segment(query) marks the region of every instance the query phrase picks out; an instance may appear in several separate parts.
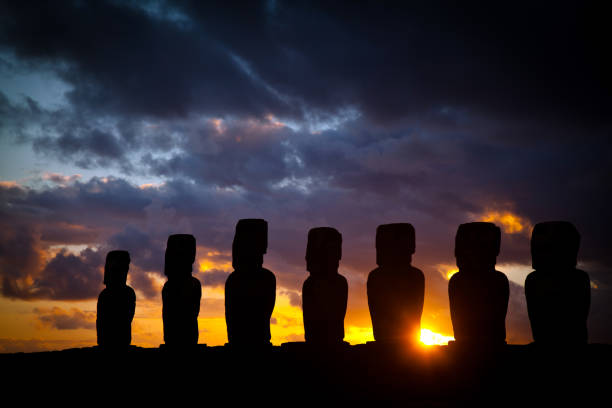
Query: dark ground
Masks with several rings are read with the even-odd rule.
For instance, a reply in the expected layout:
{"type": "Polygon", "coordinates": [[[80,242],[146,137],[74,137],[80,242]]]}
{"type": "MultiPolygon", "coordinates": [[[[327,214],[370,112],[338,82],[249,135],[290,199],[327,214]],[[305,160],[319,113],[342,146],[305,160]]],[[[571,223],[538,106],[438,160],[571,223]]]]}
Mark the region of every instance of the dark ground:
{"type": "Polygon", "coordinates": [[[120,352],[103,351],[96,347],[49,352],[0,354],[0,364],[3,374],[2,386],[5,399],[14,394],[21,403],[87,405],[181,406],[186,404],[201,406],[343,406],[347,405],[444,407],[451,406],[609,406],[611,388],[612,346],[595,344],[576,349],[539,349],[533,345],[522,346],[510,345],[498,350],[491,350],[481,347],[465,350],[449,346],[421,347],[412,351],[400,351],[374,343],[325,349],[312,349],[301,343],[290,343],[279,347],[260,349],[244,349],[198,346],[190,350],[146,349],[136,347],[120,352]]]}

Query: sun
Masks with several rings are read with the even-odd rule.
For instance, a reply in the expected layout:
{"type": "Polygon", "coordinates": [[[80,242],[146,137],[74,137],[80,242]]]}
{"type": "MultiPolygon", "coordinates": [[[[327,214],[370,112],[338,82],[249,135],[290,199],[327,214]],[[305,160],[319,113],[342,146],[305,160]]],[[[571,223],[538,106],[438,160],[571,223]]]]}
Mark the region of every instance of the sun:
{"type": "Polygon", "coordinates": [[[447,345],[449,341],[455,340],[453,336],[447,336],[437,333],[425,328],[422,328],[421,331],[420,341],[426,346],[439,345],[447,345]]]}

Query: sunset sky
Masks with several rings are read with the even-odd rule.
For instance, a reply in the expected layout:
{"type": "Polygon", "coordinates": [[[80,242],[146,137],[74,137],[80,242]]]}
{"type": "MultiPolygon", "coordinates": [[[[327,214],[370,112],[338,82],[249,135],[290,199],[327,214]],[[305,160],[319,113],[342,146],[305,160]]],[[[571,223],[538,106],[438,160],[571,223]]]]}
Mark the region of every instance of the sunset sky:
{"type": "Polygon", "coordinates": [[[303,339],[300,287],[307,276],[304,259],[309,228],[332,225],[343,234],[343,254],[339,271],[350,283],[345,339],[355,344],[373,339],[365,288],[368,272],[375,268],[375,231],[378,224],[409,221],[416,228],[416,252],[412,264],[425,272],[424,338],[452,335],[447,292],[448,279],[456,269],[453,251],[455,231],[460,223],[482,220],[496,223],[504,231],[497,269],[507,274],[512,286],[507,319],[507,342],[521,344],[532,341],[524,295],[524,279],[531,270],[529,239],[532,226],[540,221],[565,220],[575,223],[582,236],[578,265],[592,277],[589,341],[612,343],[612,209],[612,66],[605,60],[609,51],[610,27],[605,12],[576,3],[511,2],[491,8],[430,2],[416,6],[390,2],[309,2],[255,1],[239,5],[193,1],[72,1],[43,2],[13,1],[0,4],[0,352],[31,351],[95,345],[96,298],[102,289],[103,262],[109,249],[128,249],[132,260],[128,280],[137,295],[132,344],[153,348],[162,343],[161,296],[165,242],[170,233],[192,233],[198,240],[194,275],[204,284],[199,320],[200,342],[215,346],[227,342],[224,314],[224,281],[231,270],[231,241],[239,218],[265,218],[269,224],[269,243],[264,265],[277,275],[277,299],[271,326],[273,344],[303,339]]]}

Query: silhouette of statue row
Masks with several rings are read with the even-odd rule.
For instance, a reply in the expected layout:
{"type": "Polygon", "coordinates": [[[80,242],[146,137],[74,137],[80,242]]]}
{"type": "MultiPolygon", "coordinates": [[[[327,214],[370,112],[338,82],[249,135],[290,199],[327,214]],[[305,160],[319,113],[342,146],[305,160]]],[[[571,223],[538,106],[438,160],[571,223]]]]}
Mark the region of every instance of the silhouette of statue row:
{"type": "MultiPolygon", "coordinates": [[[[528,312],[535,344],[585,344],[587,340],[586,322],[590,304],[590,281],[586,272],[576,269],[580,237],[575,227],[569,222],[541,222],[534,227],[531,239],[531,252],[534,271],[528,275],[525,284],[528,312]]],[[[451,318],[456,344],[472,346],[492,346],[505,344],[506,335],[505,322],[509,297],[509,281],[505,275],[495,269],[501,242],[501,230],[493,224],[486,222],[473,222],[459,225],[455,240],[455,256],[459,271],[450,278],[448,289],[451,318]]],[[[376,267],[367,278],[367,294],[375,341],[384,344],[416,343],[419,339],[425,289],[424,273],[411,265],[415,247],[415,230],[410,223],[379,225],[376,232],[376,267]]],[[[262,219],[242,219],[237,223],[232,248],[232,263],[234,270],[227,278],[225,286],[225,313],[229,345],[270,346],[270,321],[275,304],[276,288],[275,274],[263,267],[263,257],[267,250],[267,222],[262,219]]],[[[334,228],[320,227],[309,230],[305,261],[309,275],[302,287],[304,329],[306,343],[317,345],[330,345],[343,343],[348,294],[348,281],[338,273],[342,252],[342,235],[334,228]]],[[[198,318],[201,296],[201,283],[191,274],[196,252],[196,240],[191,234],[169,235],[165,256],[164,272],[168,279],[162,290],[164,341],[168,346],[185,346],[198,344],[198,318]]],[[[96,324],[99,345],[108,348],[128,346],[131,342],[131,324],[135,308],[135,292],[126,283],[130,257],[127,251],[112,251],[107,254],[104,277],[105,288],[99,295],[96,324]]]]}

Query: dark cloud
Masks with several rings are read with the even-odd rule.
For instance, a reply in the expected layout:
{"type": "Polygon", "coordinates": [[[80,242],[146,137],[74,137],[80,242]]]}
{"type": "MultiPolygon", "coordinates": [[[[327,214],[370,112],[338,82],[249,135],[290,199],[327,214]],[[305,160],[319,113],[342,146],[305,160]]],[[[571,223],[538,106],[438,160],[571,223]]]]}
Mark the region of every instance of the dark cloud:
{"type": "Polygon", "coordinates": [[[280,294],[282,295],[286,295],[289,299],[291,307],[292,306],[299,307],[301,308],[302,304],[301,292],[293,291],[281,291],[280,294]]]}
{"type": "Polygon", "coordinates": [[[129,252],[131,257],[131,265],[134,265],[146,271],[156,271],[161,272],[161,266],[164,260],[165,242],[152,235],[147,233],[132,225],[127,225],[123,230],[111,236],[108,240],[108,248],[125,250],[129,252]]]}
{"type": "Polygon", "coordinates": [[[26,226],[20,225],[15,228],[9,228],[6,218],[1,229],[0,227],[0,272],[3,278],[9,279],[23,277],[25,271],[37,270],[43,262],[43,258],[42,249],[34,232],[26,226]]]}
{"type": "MultiPolygon", "coordinates": [[[[102,270],[106,253],[110,250],[121,249],[129,251],[132,259],[129,277],[131,284],[146,297],[151,298],[158,296],[159,289],[153,275],[162,276],[165,242],[171,233],[194,232],[201,247],[218,248],[219,236],[204,233],[223,224],[211,213],[200,213],[198,218],[188,222],[187,218],[203,208],[196,205],[192,211],[183,213],[186,204],[192,206],[193,193],[181,187],[181,183],[173,183],[168,187],[140,188],[118,179],[93,179],[83,183],[76,177],[66,184],[54,185],[41,190],[15,185],[0,185],[3,206],[1,214],[4,228],[0,234],[0,260],[3,296],[27,299],[94,299],[101,289],[102,270]],[[60,247],[49,261],[44,261],[45,254],[53,246],[60,247]],[[88,247],[78,253],[64,245],[78,245],[88,247]]],[[[227,262],[227,255],[216,252],[210,258],[217,262],[227,262]]],[[[212,284],[219,284],[224,278],[213,273],[212,284]]],[[[230,236],[231,230],[222,236],[230,236]]],[[[231,238],[225,239],[231,244],[231,238]]]]}
{"type": "Polygon", "coordinates": [[[68,2],[54,6],[24,2],[4,6],[0,41],[26,60],[63,61],[59,69],[64,79],[75,87],[69,96],[76,107],[132,115],[181,116],[198,111],[216,115],[235,114],[260,116],[270,112],[296,118],[324,118],[347,106],[354,106],[376,121],[399,120],[411,115],[449,107],[481,112],[499,117],[530,117],[535,110],[542,119],[595,125],[609,124],[610,84],[600,46],[604,46],[601,11],[586,5],[549,5],[515,4],[511,7],[457,5],[450,3],[419,5],[396,4],[383,7],[378,4],[279,3],[272,14],[266,1],[239,6],[180,1],[165,5],[183,15],[185,19],[159,18],[165,12],[147,13],[147,2],[140,7],[110,2],[87,4],[68,2]]]}
{"type": "Polygon", "coordinates": [[[37,297],[58,300],[79,300],[96,298],[102,288],[102,272],[105,256],[98,251],[87,248],[78,255],[71,254],[63,250],[46,264],[39,278],[34,282],[32,295],[37,297]]]}
{"type": "Polygon", "coordinates": [[[33,143],[33,147],[35,151],[52,152],[61,158],[69,158],[75,161],[78,166],[84,168],[99,167],[105,164],[110,160],[119,162],[125,172],[129,172],[130,168],[129,163],[125,163],[124,150],[121,146],[119,140],[109,133],[103,132],[97,129],[86,130],[79,135],[74,135],[74,128],[58,137],[44,136],[36,138],[33,143]]]}
{"type": "Polygon", "coordinates": [[[152,299],[160,297],[161,291],[159,286],[153,276],[141,269],[137,267],[130,266],[128,278],[128,283],[134,288],[144,295],[145,298],[152,299]]]}
{"type": "Polygon", "coordinates": [[[210,37],[198,23],[187,27],[179,27],[171,21],[156,19],[139,7],[123,6],[113,1],[95,5],[68,3],[52,7],[41,3],[34,4],[6,5],[4,9],[0,42],[13,47],[20,57],[64,62],[61,71],[62,78],[75,86],[69,97],[73,104],[80,109],[161,116],[185,115],[195,108],[217,112],[235,111],[265,113],[268,108],[282,106],[276,97],[247,75],[220,41],[210,37]]]}
{"type": "Polygon", "coordinates": [[[38,321],[43,325],[54,329],[61,330],[88,329],[95,329],[96,325],[96,312],[84,311],[74,308],[68,311],[58,307],[55,307],[51,309],[45,309],[35,308],[34,312],[37,316],[38,321]]]}
{"type": "Polygon", "coordinates": [[[231,271],[227,271],[216,269],[212,269],[202,273],[197,274],[203,285],[211,287],[215,287],[224,286],[225,282],[231,271]]]}

